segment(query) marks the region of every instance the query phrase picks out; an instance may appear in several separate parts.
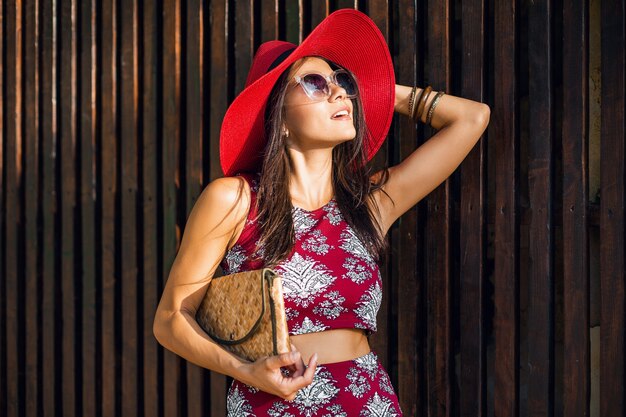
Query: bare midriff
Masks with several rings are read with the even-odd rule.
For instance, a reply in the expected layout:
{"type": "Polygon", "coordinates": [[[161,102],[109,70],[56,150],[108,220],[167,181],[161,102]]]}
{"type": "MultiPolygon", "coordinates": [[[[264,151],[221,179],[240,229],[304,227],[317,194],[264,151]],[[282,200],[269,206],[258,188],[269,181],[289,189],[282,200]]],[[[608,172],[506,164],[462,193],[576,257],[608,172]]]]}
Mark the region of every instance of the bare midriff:
{"type": "Polygon", "coordinates": [[[363,330],[357,329],[333,329],[321,332],[290,336],[291,341],[300,352],[305,363],[308,363],[309,359],[314,353],[318,353],[318,364],[323,364],[339,362],[350,360],[364,355],[370,352],[370,347],[366,336],[363,330]]]}

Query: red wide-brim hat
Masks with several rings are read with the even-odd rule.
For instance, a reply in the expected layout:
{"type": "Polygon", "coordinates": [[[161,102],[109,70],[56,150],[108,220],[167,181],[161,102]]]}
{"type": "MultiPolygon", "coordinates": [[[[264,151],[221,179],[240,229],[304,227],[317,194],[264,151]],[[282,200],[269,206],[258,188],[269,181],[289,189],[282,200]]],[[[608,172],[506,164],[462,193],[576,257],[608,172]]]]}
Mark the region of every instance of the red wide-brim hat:
{"type": "Polygon", "coordinates": [[[280,75],[293,63],[302,57],[313,56],[324,57],[353,72],[358,80],[361,100],[363,104],[365,120],[369,132],[364,141],[367,159],[371,159],[385,140],[391,123],[394,109],[395,89],[394,68],[386,41],[374,22],[366,15],[354,9],[341,9],[327,16],[299,46],[284,41],[269,41],[260,45],[254,57],[244,90],[235,99],[226,112],[220,132],[220,161],[225,176],[231,176],[241,172],[257,172],[260,168],[266,141],[264,130],[265,107],[271,91],[280,75]],[[270,69],[273,63],[281,58],[292,51],[280,64],[270,69]]]}

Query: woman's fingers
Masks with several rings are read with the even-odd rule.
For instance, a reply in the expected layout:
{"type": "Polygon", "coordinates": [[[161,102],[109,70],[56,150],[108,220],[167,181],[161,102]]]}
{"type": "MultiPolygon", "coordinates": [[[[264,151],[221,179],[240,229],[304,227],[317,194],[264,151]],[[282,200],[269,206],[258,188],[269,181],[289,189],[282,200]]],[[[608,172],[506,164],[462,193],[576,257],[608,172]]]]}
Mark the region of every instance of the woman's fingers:
{"type": "Polygon", "coordinates": [[[292,382],[299,388],[296,389],[299,389],[309,385],[313,380],[313,379],[317,365],[317,354],[315,353],[310,358],[308,366],[301,375],[290,378],[288,379],[292,382]]]}
{"type": "Polygon", "coordinates": [[[283,367],[287,368],[296,364],[296,362],[301,361],[301,357],[299,352],[295,351],[268,357],[265,361],[265,366],[270,369],[274,370],[283,367]]]}

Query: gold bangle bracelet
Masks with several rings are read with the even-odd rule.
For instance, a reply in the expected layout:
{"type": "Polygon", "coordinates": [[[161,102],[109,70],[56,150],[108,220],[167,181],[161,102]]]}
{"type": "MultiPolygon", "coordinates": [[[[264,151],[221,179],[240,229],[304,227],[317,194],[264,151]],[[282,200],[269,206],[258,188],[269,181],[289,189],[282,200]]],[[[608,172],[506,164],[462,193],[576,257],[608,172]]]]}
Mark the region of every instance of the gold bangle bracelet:
{"type": "Polygon", "coordinates": [[[423,113],[425,105],[432,90],[432,86],[427,86],[423,91],[420,97],[419,103],[417,108],[417,112],[415,115],[415,120],[417,121],[421,120],[421,117],[423,113]]]}
{"type": "Polygon", "coordinates": [[[425,125],[430,125],[435,108],[437,105],[440,99],[445,93],[446,92],[440,91],[436,94],[436,95],[432,102],[428,111],[426,120],[425,125]]]}
{"type": "Polygon", "coordinates": [[[409,117],[412,117],[412,115],[414,112],[415,95],[416,95],[417,86],[414,86],[412,89],[409,100],[408,107],[408,113],[409,117]]]}

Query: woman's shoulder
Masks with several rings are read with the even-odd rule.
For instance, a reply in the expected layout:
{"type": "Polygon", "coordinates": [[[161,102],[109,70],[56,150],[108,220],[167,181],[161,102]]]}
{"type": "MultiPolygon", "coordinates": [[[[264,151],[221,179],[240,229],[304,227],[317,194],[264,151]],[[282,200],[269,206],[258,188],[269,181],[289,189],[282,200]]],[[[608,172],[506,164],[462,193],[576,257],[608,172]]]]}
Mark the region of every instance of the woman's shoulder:
{"type": "Polygon", "coordinates": [[[221,228],[226,227],[228,228],[235,227],[246,218],[250,207],[251,197],[251,193],[250,186],[244,178],[238,177],[220,177],[208,183],[199,196],[189,216],[188,222],[194,223],[201,229],[210,230],[217,227],[221,228]]]}

